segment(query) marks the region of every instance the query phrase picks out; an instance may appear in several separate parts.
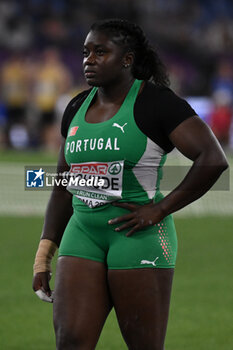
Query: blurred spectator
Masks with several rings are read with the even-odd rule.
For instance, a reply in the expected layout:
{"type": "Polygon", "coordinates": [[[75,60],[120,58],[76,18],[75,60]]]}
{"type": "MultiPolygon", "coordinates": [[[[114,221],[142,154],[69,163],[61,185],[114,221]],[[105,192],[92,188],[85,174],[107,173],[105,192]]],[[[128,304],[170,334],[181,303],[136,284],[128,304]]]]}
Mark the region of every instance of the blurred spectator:
{"type": "MultiPolygon", "coordinates": [[[[28,52],[21,60],[23,69],[15,75],[29,75],[30,95],[27,91],[28,101],[23,102],[27,108],[26,119],[30,126],[29,135],[30,146],[44,145],[52,150],[56,142],[52,138],[56,135],[54,105],[63,106],[74,86],[82,84],[83,79],[81,69],[83,40],[91,24],[97,19],[119,17],[138,22],[143,28],[152,43],[164,57],[170,73],[171,86],[180,96],[206,97],[215,96],[216,109],[212,122],[215,126],[220,125],[215,121],[220,112],[227,119],[226,106],[219,108],[219,90],[232,94],[233,30],[233,0],[175,0],[171,1],[157,0],[88,0],[21,0],[0,0],[0,72],[7,70],[4,63],[11,58],[11,52],[28,52]],[[66,66],[61,61],[58,51],[62,54],[66,66]],[[45,49],[42,61],[38,63],[40,55],[45,49]],[[229,62],[223,61],[220,57],[229,57],[229,62]],[[45,50],[46,47],[55,47],[57,50],[45,50]],[[71,82],[69,69],[75,78],[71,82]],[[219,66],[215,77],[213,78],[218,62],[219,66]]],[[[1,102],[6,105],[8,119],[13,121],[6,96],[8,89],[2,80],[2,94],[0,98],[1,102]]],[[[22,131],[12,133],[8,135],[23,135],[22,131]]],[[[8,144],[12,144],[8,136],[8,144]]],[[[22,119],[19,125],[24,125],[22,119]]],[[[59,109],[59,116],[63,107],[59,109]]],[[[225,122],[225,129],[229,122],[225,122]]],[[[5,142],[3,136],[1,143],[5,142]]],[[[17,114],[20,120],[19,110],[17,114]]]]}
{"type": "Polygon", "coordinates": [[[38,112],[38,116],[39,144],[44,145],[46,149],[52,150],[57,149],[58,143],[58,136],[59,132],[56,127],[56,121],[55,108],[56,102],[59,96],[71,88],[71,74],[61,59],[58,50],[49,48],[45,50],[42,55],[42,59],[38,64],[38,66],[34,73],[33,80],[33,100],[38,112]]]}
{"type": "Polygon", "coordinates": [[[14,124],[11,128],[9,132],[9,139],[12,147],[18,149],[26,149],[29,145],[29,136],[27,130],[24,125],[20,124],[14,124]]]}
{"type": "Polygon", "coordinates": [[[214,110],[210,117],[210,124],[213,131],[220,142],[225,149],[229,145],[230,131],[233,109],[232,111],[233,101],[233,70],[232,66],[230,62],[225,60],[221,60],[218,65],[216,75],[213,80],[212,87],[212,94],[214,105],[214,110]]]}
{"type": "Polygon", "coordinates": [[[6,136],[5,132],[7,121],[6,107],[4,103],[0,101],[0,149],[5,147],[6,145],[6,136]]]}
{"type": "MultiPolygon", "coordinates": [[[[26,113],[28,93],[28,77],[24,59],[21,54],[13,54],[3,66],[1,74],[1,80],[2,100],[5,105],[6,109],[7,122],[6,123],[6,142],[9,146],[13,146],[12,140],[10,137],[10,133],[11,129],[15,124],[20,125],[25,129],[25,133],[27,133],[25,125],[26,121],[26,113]]],[[[24,145],[27,147],[27,144],[24,145]]]]}
{"type": "Polygon", "coordinates": [[[61,123],[64,111],[70,100],[85,89],[89,88],[88,86],[84,85],[79,85],[81,86],[72,89],[68,88],[66,90],[64,89],[63,93],[60,94],[56,101],[55,107],[55,111],[56,121],[58,125],[58,128],[60,128],[61,123]]]}
{"type": "Polygon", "coordinates": [[[212,81],[212,89],[213,93],[220,90],[225,91],[228,96],[229,94],[229,98],[233,101],[233,58],[231,61],[226,59],[222,59],[218,62],[217,67],[217,69],[212,81]]]}
{"type": "Polygon", "coordinates": [[[214,105],[214,109],[210,116],[210,125],[217,138],[223,147],[223,148],[227,148],[229,143],[230,132],[230,128],[232,116],[232,101],[230,96],[226,90],[218,90],[214,93],[213,97],[214,105]]]}
{"type": "Polygon", "coordinates": [[[33,39],[32,23],[30,17],[25,10],[23,4],[17,1],[1,0],[0,3],[0,46],[1,44],[5,47],[15,51],[18,50],[22,50],[29,47],[32,43],[33,39]]]}

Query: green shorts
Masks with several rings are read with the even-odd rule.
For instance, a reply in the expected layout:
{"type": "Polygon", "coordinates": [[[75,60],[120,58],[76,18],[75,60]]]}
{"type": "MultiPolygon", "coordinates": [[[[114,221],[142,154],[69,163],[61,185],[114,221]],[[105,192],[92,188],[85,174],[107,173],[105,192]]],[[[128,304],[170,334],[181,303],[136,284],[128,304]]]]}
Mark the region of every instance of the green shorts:
{"type": "Polygon", "coordinates": [[[126,233],[130,230],[124,230],[118,233],[113,229],[121,225],[109,225],[107,220],[129,213],[126,209],[121,208],[110,205],[106,205],[95,210],[85,211],[77,211],[75,210],[65,230],[59,250],[59,256],[72,256],[84,258],[104,263],[110,269],[160,268],[174,268],[177,254],[177,241],[175,228],[172,216],[168,216],[158,224],[146,228],[136,233],[130,237],[126,237],[126,233]]]}

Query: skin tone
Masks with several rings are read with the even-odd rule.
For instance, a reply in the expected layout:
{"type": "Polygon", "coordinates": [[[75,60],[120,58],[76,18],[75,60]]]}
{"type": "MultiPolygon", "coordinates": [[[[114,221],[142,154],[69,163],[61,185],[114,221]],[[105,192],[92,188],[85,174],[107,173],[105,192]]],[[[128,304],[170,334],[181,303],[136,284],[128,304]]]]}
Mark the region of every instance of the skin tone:
{"type": "Polygon", "coordinates": [[[84,55],[83,64],[84,73],[87,83],[92,86],[97,86],[99,87],[95,103],[88,110],[86,116],[86,121],[90,123],[96,123],[105,121],[113,117],[120,107],[124,100],[134,80],[133,76],[130,73],[130,69],[126,69],[124,65],[129,65],[131,68],[133,61],[133,53],[128,53],[123,56],[122,49],[116,45],[111,40],[107,40],[106,36],[102,33],[90,32],[85,41],[83,55],[84,55]]]}
{"type": "MultiPolygon", "coordinates": [[[[104,264],[95,261],[74,257],[63,256],[58,259],[56,271],[54,310],[54,325],[56,334],[57,350],[73,349],[90,350],[94,349],[107,316],[114,305],[122,334],[130,350],[142,349],[163,350],[168,317],[171,289],[174,269],[156,269],[108,270],[104,264]]],[[[187,157],[193,160],[193,165],[182,183],[160,202],[156,204],[152,203],[141,206],[130,203],[114,203],[113,205],[128,209],[130,214],[115,218],[110,218],[109,225],[116,224],[116,232],[128,228],[128,237],[145,227],[158,223],[167,215],[180,209],[203,195],[214,183],[227,166],[225,157],[210,129],[197,117],[187,119],[168,135],[173,144],[187,157]]],[[[134,56],[131,52],[124,54],[120,46],[115,44],[103,32],[89,32],[84,44],[84,57],[83,64],[85,77],[89,85],[99,87],[96,98],[88,110],[86,116],[86,121],[90,123],[98,123],[109,119],[118,111],[134,80],[131,72],[134,56]]],[[[43,231],[41,238],[52,240],[59,246],[66,225],[72,214],[72,196],[63,188],[53,191],[47,209],[43,231]]],[[[49,283],[49,273],[44,272],[34,275],[33,290],[43,289],[49,295],[51,294],[49,283]]],[[[63,138],[58,162],[58,166],[70,170],[64,158],[64,150],[65,140],[63,138]]]]}

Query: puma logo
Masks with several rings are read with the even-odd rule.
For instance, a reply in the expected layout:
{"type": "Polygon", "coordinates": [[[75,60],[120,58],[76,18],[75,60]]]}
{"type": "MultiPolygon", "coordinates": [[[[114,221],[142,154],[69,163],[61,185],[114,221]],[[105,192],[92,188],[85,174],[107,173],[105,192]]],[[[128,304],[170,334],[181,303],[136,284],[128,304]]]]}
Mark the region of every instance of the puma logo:
{"type": "Polygon", "coordinates": [[[153,264],[151,265],[156,266],[156,262],[159,258],[160,257],[155,257],[157,258],[153,261],[143,260],[141,260],[141,264],[153,264]]]}
{"type": "Polygon", "coordinates": [[[121,126],[117,123],[113,123],[113,125],[111,126],[115,127],[120,128],[123,133],[124,133],[124,127],[128,124],[126,123],[122,126],[121,126]]]}

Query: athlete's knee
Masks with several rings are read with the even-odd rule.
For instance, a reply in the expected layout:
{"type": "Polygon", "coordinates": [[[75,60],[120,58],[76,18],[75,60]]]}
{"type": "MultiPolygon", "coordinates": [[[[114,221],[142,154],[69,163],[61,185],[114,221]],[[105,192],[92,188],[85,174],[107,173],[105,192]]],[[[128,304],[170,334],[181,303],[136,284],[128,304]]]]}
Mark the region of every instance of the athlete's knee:
{"type": "Polygon", "coordinates": [[[73,349],[77,348],[77,341],[76,337],[73,337],[73,335],[63,329],[57,329],[56,332],[56,349],[59,350],[64,350],[73,349]]]}
{"type": "Polygon", "coordinates": [[[164,345],[156,342],[149,342],[145,340],[144,340],[141,342],[134,343],[132,344],[128,343],[127,345],[129,350],[160,350],[164,350],[164,345]]]}
{"type": "Polygon", "coordinates": [[[59,350],[90,350],[92,349],[90,345],[89,343],[88,345],[88,339],[85,339],[81,333],[72,331],[72,330],[66,328],[60,327],[55,327],[56,341],[56,349],[59,350]]]}
{"type": "Polygon", "coordinates": [[[148,334],[148,332],[143,332],[144,334],[134,334],[130,336],[124,336],[125,339],[129,350],[164,350],[164,340],[157,336],[156,335],[148,334]]]}

